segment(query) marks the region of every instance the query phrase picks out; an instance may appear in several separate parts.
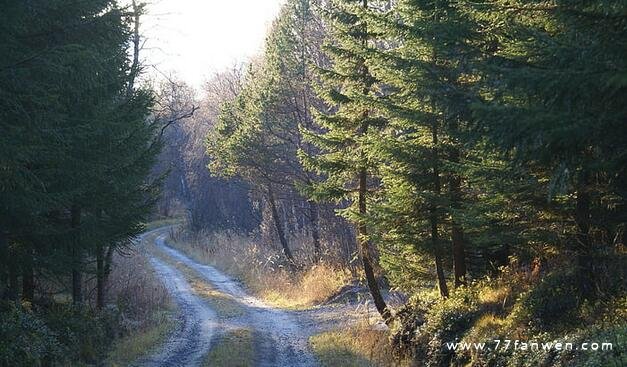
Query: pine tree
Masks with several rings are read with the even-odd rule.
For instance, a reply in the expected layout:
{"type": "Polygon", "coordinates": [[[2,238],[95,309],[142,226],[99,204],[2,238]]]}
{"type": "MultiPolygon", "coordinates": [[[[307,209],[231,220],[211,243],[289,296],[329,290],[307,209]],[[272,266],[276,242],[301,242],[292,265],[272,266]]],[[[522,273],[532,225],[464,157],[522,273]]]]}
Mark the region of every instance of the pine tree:
{"type": "Polygon", "coordinates": [[[366,0],[354,1],[330,1],[330,7],[324,10],[324,16],[328,23],[330,38],[325,47],[327,56],[331,59],[332,68],[319,68],[317,73],[322,82],[318,89],[318,94],[330,108],[316,111],[315,117],[323,132],[308,130],[307,135],[308,140],[319,149],[319,153],[311,155],[302,152],[301,157],[305,167],[324,177],[324,181],[312,183],[308,194],[315,200],[347,200],[351,205],[340,213],[355,224],[358,234],[358,246],[368,286],[376,307],[386,322],[391,321],[391,312],[383,299],[375,273],[377,264],[368,229],[367,220],[370,191],[378,185],[371,179],[375,168],[373,159],[368,156],[367,146],[371,140],[376,139],[379,129],[385,123],[367,103],[367,98],[377,92],[374,88],[375,81],[370,73],[363,55],[363,50],[371,38],[367,24],[358,14],[374,3],[366,0]]]}
{"type": "MultiPolygon", "coordinates": [[[[0,43],[5,56],[0,67],[0,92],[3,96],[0,120],[3,158],[0,179],[0,230],[10,247],[3,254],[17,259],[9,269],[10,288],[17,284],[18,272],[22,275],[23,297],[32,302],[34,295],[34,274],[41,269],[58,274],[71,273],[73,299],[78,306],[83,302],[82,274],[87,268],[87,257],[95,254],[100,246],[115,246],[142,230],[140,223],[148,212],[151,194],[145,180],[159,145],[154,143],[156,126],[147,124],[145,120],[152,102],[149,92],[129,88],[130,64],[127,53],[131,31],[126,12],[112,1],[86,1],[79,4],[60,0],[41,4],[9,3],[6,8],[8,30],[0,43]],[[106,220],[111,216],[123,220],[112,226],[106,220]]],[[[11,289],[12,298],[18,292],[11,289]]]]}
{"type": "Polygon", "coordinates": [[[256,190],[265,198],[270,210],[273,222],[286,259],[290,264],[294,264],[294,259],[289,246],[283,225],[278,213],[276,201],[276,188],[289,183],[289,169],[283,153],[287,147],[286,141],[279,136],[268,134],[264,127],[273,125],[266,119],[271,118],[264,107],[268,100],[267,92],[262,88],[258,88],[256,77],[262,75],[259,71],[251,70],[245,87],[235,100],[224,105],[217,125],[208,138],[208,152],[210,159],[209,167],[213,174],[228,177],[238,176],[255,186],[256,190]]]}
{"type": "MultiPolygon", "coordinates": [[[[211,158],[210,168],[213,173],[225,176],[237,175],[242,177],[266,198],[278,237],[288,261],[294,262],[283,221],[278,212],[281,194],[294,196],[298,188],[316,179],[302,168],[296,154],[299,149],[309,150],[302,138],[299,126],[311,126],[309,108],[313,99],[309,84],[309,61],[315,52],[315,40],[311,30],[314,18],[308,0],[292,0],[284,5],[266,41],[265,52],[259,62],[251,66],[242,90],[234,102],[226,104],[218,123],[209,139],[208,151],[211,158]]],[[[320,257],[320,237],[318,227],[318,208],[316,202],[309,202],[309,216],[316,259],[320,257]]]]}
{"type": "Polygon", "coordinates": [[[484,88],[495,92],[482,94],[482,102],[476,105],[475,113],[490,141],[504,151],[511,152],[516,163],[533,168],[544,180],[544,189],[563,219],[572,221],[569,251],[575,254],[582,294],[588,298],[593,297],[599,284],[595,275],[602,274],[603,256],[613,244],[611,239],[619,237],[625,222],[625,133],[624,122],[627,111],[624,103],[625,89],[625,5],[617,1],[554,2],[498,2],[486,6],[468,7],[492,34],[490,56],[482,67],[484,88]]]}
{"type": "Polygon", "coordinates": [[[469,118],[468,70],[466,59],[472,57],[467,47],[460,46],[473,37],[471,27],[448,1],[398,1],[390,12],[369,12],[365,14],[376,25],[381,44],[388,47],[371,47],[367,57],[369,66],[381,81],[385,97],[373,99],[372,103],[389,116],[391,122],[384,138],[373,146],[373,155],[381,157],[381,178],[386,190],[380,205],[381,215],[378,220],[381,225],[383,236],[403,247],[402,243],[413,243],[413,253],[420,254],[425,250],[434,256],[436,276],[441,295],[447,298],[448,290],[444,270],[444,259],[449,252],[444,250],[445,239],[442,232],[445,225],[450,228],[455,286],[463,285],[466,275],[466,240],[462,226],[462,136],[461,132],[469,118]],[[385,233],[388,228],[396,228],[395,232],[385,233]]]}
{"type": "Polygon", "coordinates": [[[481,48],[486,41],[484,34],[480,33],[477,21],[460,2],[436,1],[397,1],[389,11],[369,11],[364,13],[374,27],[378,39],[367,51],[367,64],[380,82],[381,94],[371,98],[371,103],[389,118],[390,123],[378,141],[372,145],[371,157],[379,157],[380,176],[384,189],[374,211],[373,221],[377,226],[386,251],[385,260],[392,277],[411,288],[420,285],[405,281],[407,272],[419,278],[427,271],[424,258],[434,258],[436,278],[442,297],[449,295],[444,266],[452,259],[454,286],[458,287],[466,283],[469,258],[477,258],[484,264],[475,264],[473,271],[478,276],[495,255],[500,266],[507,262],[509,245],[522,241],[514,235],[515,229],[505,230],[517,218],[510,200],[499,191],[507,181],[510,190],[514,185],[511,179],[515,177],[499,155],[487,149],[482,136],[473,131],[476,124],[471,112],[479,90],[476,66],[485,58],[481,48]]]}

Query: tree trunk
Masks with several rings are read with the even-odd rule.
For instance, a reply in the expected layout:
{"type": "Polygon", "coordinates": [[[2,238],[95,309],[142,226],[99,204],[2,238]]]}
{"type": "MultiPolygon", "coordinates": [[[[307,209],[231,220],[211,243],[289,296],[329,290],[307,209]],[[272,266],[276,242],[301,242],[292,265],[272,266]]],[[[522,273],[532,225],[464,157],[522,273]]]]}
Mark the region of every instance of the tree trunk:
{"type": "Polygon", "coordinates": [[[8,299],[9,282],[8,255],[8,245],[5,234],[2,228],[0,228],[0,264],[4,267],[0,272],[0,283],[3,287],[0,294],[1,299],[4,300],[8,299]]]}
{"type": "Polygon", "coordinates": [[[127,89],[127,96],[131,96],[133,92],[135,81],[140,71],[140,64],[139,55],[141,46],[140,43],[140,30],[139,32],[141,14],[143,10],[143,6],[137,4],[136,0],[133,0],[131,4],[133,13],[133,34],[131,39],[133,46],[133,56],[131,65],[130,70],[129,79],[127,89]]]}
{"type": "Polygon", "coordinates": [[[75,205],[71,209],[71,217],[72,237],[71,249],[72,267],[71,271],[72,281],[72,294],[73,304],[76,306],[81,307],[83,303],[82,284],[82,276],[81,267],[82,261],[80,233],[81,209],[75,205]]]}
{"type": "MultiPolygon", "coordinates": [[[[359,167],[358,176],[359,183],[358,196],[359,213],[362,217],[358,224],[358,235],[357,242],[362,261],[367,283],[376,308],[386,324],[392,323],[392,315],[381,294],[375,268],[378,264],[374,252],[368,239],[367,227],[363,218],[367,213],[367,196],[368,192],[367,177],[368,177],[367,166],[368,161],[363,150],[361,152],[361,167],[359,167]]],[[[365,84],[363,91],[363,95],[368,95],[372,86],[370,74],[364,59],[358,61],[357,72],[364,78],[365,84]]],[[[367,121],[370,111],[366,108],[363,113],[360,129],[360,135],[366,135],[369,128],[369,125],[367,121]]],[[[362,45],[367,45],[368,41],[367,24],[364,22],[359,26],[362,33],[361,38],[362,45]]],[[[368,10],[368,0],[362,0],[361,6],[364,10],[368,10]]]]}
{"type": "MultiPolygon", "coordinates": [[[[386,323],[391,323],[392,316],[381,294],[375,273],[372,257],[372,253],[367,236],[367,228],[362,219],[358,226],[358,245],[368,286],[376,308],[386,323]]],[[[367,191],[367,173],[365,168],[361,168],[359,172],[359,212],[363,217],[367,212],[367,205],[366,201],[367,191]]]]}
{"type": "Polygon", "coordinates": [[[435,262],[436,270],[438,285],[439,293],[442,298],[448,298],[449,295],[444,272],[443,267],[442,256],[442,252],[438,245],[435,251],[435,262]]]}
{"type": "Polygon", "coordinates": [[[104,261],[104,277],[105,285],[108,280],[109,276],[111,272],[111,267],[113,259],[113,255],[115,250],[115,246],[111,245],[107,247],[107,249],[104,261]]]}
{"type": "Polygon", "coordinates": [[[457,223],[453,222],[452,229],[451,228],[452,238],[453,253],[454,263],[454,283],[455,289],[466,284],[466,272],[465,249],[463,230],[461,228],[457,223]]]}
{"type": "Polygon", "coordinates": [[[98,310],[102,310],[104,306],[105,302],[105,287],[106,283],[105,279],[104,258],[104,249],[102,245],[99,245],[97,249],[96,260],[96,267],[97,287],[96,302],[96,306],[98,310]]]}
{"type": "Polygon", "coordinates": [[[271,209],[271,213],[275,226],[284,254],[290,265],[290,266],[295,267],[295,262],[287,241],[284,230],[276,205],[274,194],[271,185],[268,185],[268,201],[271,209]]]}
{"type": "Polygon", "coordinates": [[[578,266],[580,289],[584,298],[589,299],[593,297],[594,293],[594,256],[589,234],[591,225],[590,222],[590,212],[591,200],[588,185],[588,178],[586,172],[582,172],[579,179],[577,194],[575,211],[574,216],[578,231],[576,236],[577,246],[576,250],[578,266]]]}
{"type": "MultiPolygon", "coordinates": [[[[458,214],[455,212],[460,209],[461,199],[461,177],[456,173],[451,173],[449,180],[449,184],[451,207],[451,221],[452,219],[451,234],[453,255],[454,271],[454,284],[455,288],[466,284],[466,267],[465,244],[463,229],[456,218],[458,214]]],[[[460,155],[459,148],[455,147],[451,149],[450,158],[451,162],[458,163],[460,159],[460,155]]]]}
{"type": "MultiPolygon", "coordinates": [[[[442,253],[440,243],[438,228],[438,207],[435,201],[431,204],[430,211],[431,237],[434,252],[436,272],[438,286],[441,297],[445,298],[449,295],[443,268],[442,253]]],[[[441,194],[441,187],[438,148],[438,132],[436,123],[435,121],[432,130],[433,152],[432,150],[433,158],[432,164],[433,174],[434,195],[437,199],[441,194]]]]}
{"type": "Polygon", "coordinates": [[[311,201],[309,201],[310,216],[312,236],[314,252],[315,261],[318,262],[320,261],[322,255],[321,252],[320,237],[319,228],[319,212],[318,203],[311,201]]]}
{"type": "Polygon", "coordinates": [[[18,284],[18,275],[17,270],[13,267],[9,267],[8,272],[7,299],[8,299],[12,301],[18,301],[18,293],[19,295],[18,289],[19,285],[18,284]]]}
{"type": "Polygon", "coordinates": [[[27,301],[32,303],[34,299],[34,290],[35,286],[33,268],[33,258],[32,249],[28,248],[26,251],[22,264],[22,300],[27,301]]]}

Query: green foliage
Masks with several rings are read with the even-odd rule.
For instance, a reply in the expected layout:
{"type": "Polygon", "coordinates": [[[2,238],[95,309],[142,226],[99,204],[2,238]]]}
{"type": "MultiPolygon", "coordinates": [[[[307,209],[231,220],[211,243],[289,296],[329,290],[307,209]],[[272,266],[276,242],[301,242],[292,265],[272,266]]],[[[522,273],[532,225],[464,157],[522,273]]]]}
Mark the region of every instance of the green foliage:
{"type": "Polygon", "coordinates": [[[4,1],[0,19],[3,30],[0,35],[0,229],[0,298],[14,302],[21,298],[35,310],[15,307],[0,311],[7,332],[13,333],[23,326],[23,333],[7,340],[2,358],[13,358],[8,365],[33,365],[98,361],[113,335],[108,325],[115,325],[109,314],[81,311],[83,285],[80,275],[86,272],[98,273],[102,291],[111,265],[111,255],[115,249],[126,244],[139,233],[154,199],[155,185],[147,179],[159,148],[156,124],[147,121],[153,103],[152,92],[134,86],[135,72],[139,66],[129,59],[132,12],[112,0],[71,1],[67,0],[41,1],[4,1]],[[73,294],[77,309],[54,305],[49,298],[54,289],[39,293],[44,278],[65,281],[71,275],[76,280],[73,294]],[[98,270],[94,269],[95,258],[100,259],[98,270]]]}
{"type": "Polygon", "coordinates": [[[2,310],[2,317],[0,321],[0,365],[9,366],[66,365],[70,363],[95,363],[104,359],[109,347],[114,339],[114,332],[119,326],[118,313],[111,308],[99,313],[78,310],[64,305],[55,305],[46,309],[32,310],[30,305],[23,306],[11,304],[6,304],[2,310]]]}
{"type": "MultiPolygon", "coordinates": [[[[301,151],[300,158],[306,169],[321,176],[322,180],[311,183],[306,191],[312,199],[319,201],[337,201],[348,200],[352,205],[351,209],[339,213],[353,222],[364,221],[363,214],[357,214],[358,192],[357,178],[361,171],[368,176],[372,175],[375,165],[375,160],[367,154],[367,146],[378,137],[378,130],[385,121],[368,106],[368,97],[376,94],[375,81],[365,62],[363,51],[366,44],[371,38],[366,24],[360,17],[360,10],[364,6],[354,1],[332,1],[329,10],[322,12],[322,16],[328,25],[329,36],[323,48],[332,65],[317,66],[316,73],[318,80],[315,85],[316,94],[331,108],[322,107],[312,111],[318,127],[304,128],[305,138],[315,149],[308,151],[301,151]]],[[[376,185],[368,184],[372,189],[376,185]]]]}
{"type": "Polygon", "coordinates": [[[625,326],[603,327],[593,325],[585,330],[580,330],[573,333],[555,338],[550,334],[536,334],[529,340],[536,340],[554,342],[569,343],[573,343],[573,350],[564,350],[560,351],[539,349],[534,351],[511,350],[492,357],[495,363],[507,364],[509,366],[531,367],[536,366],[558,367],[567,366],[587,367],[596,366],[622,366],[626,359],[624,348],[626,331],[625,326]],[[599,343],[603,342],[612,343],[614,348],[610,351],[575,350],[583,343],[591,343],[592,341],[599,343]]]}
{"type": "Polygon", "coordinates": [[[42,316],[50,329],[55,331],[59,343],[65,346],[68,351],[64,357],[70,360],[79,360],[89,363],[93,363],[102,360],[115,337],[114,333],[119,324],[118,315],[117,311],[113,309],[107,309],[102,312],[97,313],[89,311],[78,310],[67,306],[55,306],[43,311],[42,316]]]}
{"type": "Polygon", "coordinates": [[[459,289],[453,293],[450,298],[436,303],[423,311],[425,322],[418,329],[414,341],[418,346],[414,353],[416,353],[416,357],[420,358],[424,357],[428,362],[428,366],[444,366],[449,365],[453,357],[454,352],[446,348],[446,343],[461,341],[464,335],[472,326],[479,314],[480,309],[477,294],[477,289],[473,287],[459,289]]]}
{"type": "MultiPolygon", "coordinates": [[[[474,66],[481,79],[481,88],[472,107],[477,129],[498,149],[511,154],[513,163],[525,165],[542,178],[541,189],[551,201],[565,203],[570,207],[586,208],[589,213],[575,213],[575,221],[582,237],[567,244],[583,257],[596,257],[608,243],[597,236],[613,236],[620,232],[625,219],[625,161],[625,136],[624,119],[627,114],[624,103],[625,89],[612,89],[612,82],[625,66],[625,48],[617,45],[623,45],[627,31],[622,14],[626,4],[614,1],[560,2],[545,6],[543,2],[497,2],[485,7],[474,6],[469,2],[463,6],[471,18],[481,20],[490,38],[483,47],[490,47],[474,66]],[[518,9],[509,12],[502,9],[518,9]],[[584,242],[574,246],[575,241],[584,242]]],[[[561,208],[559,215],[571,219],[574,215],[561,208]]],[[[583,267],[589,278],[595,272],[583,267]]]]}
{"type": "Polygon", "coordinates": [[[33,273],[33,268],[59,273],[67,272],[70,267],[81,272],[88,267],[83,258],[100,252],[106,247],[115,247],[126,243],[142,229],[141,223],[149,212],[156,188],[146,180],[160,146],[156,138],[156,125],[146,121],[153,102],[151,91],[136,88],[133,84],[132,61],[127,58],[131,33],[129,13],[112,0],[92,0],[79,3],[58,0],[29,2],[11,1],[5,4],[0,20],[5,28],[0,37],[0,52],[3,56],[0,66],[0,160],[0,257],[3,283],[8,273],[33,273]]]}
{"type": "Polygon", "coordinates": [[[614,302],[609,300],[593,305],[582,303],[580,293],[573,289],[574,272],[570,270],[557,271],[536,283],[519,270],[507,268],[498,279],[483,279],[453,292],[447,300],[439,300],[434,293],[422,293],[415,296],[399,313],[399,321],[393,330],[393,339],[400,350],[427,366],[469,365],[476,366],[492,365],[497,366],[545,366],[549,367],[574,366],[621,365],[625,359],[625,342],[624,301],[619,298],[614,302]],[[539,348],[513,348],[487,349],[495,346],[495,340],[516,342],[539,343],[539,348]],[[446,347],[446,342],[485,343],[486,348],[482,350],[473,348],[452,350],[446,347]],[[612,343],[612,349],[603,351],[580,350],[581,343],[597,343],[600,349],[602,343],[612,343]],[[559,343],[572,343],[572,350],[566,349],[543,348],[541,343],[559,343]]]}
{"type": "Polygon", "coordinates": [[[579,318],[579,309],[582,303],[581,295],[577,287],[577,281],[576,274],[570,269],[552,272],[544,277],[538,285],[522,296],[521,300],[522,302],[521,307],[527,315],[523,319],[528,320],[528,326],[536,330],[552,330],[557,327],[564,328],[576,326],[583,321],[579,318]]]}
{"type": "Polygon", "coordinates": [[[356,225],[362,243],[375,242],[390,284],[419,298],[437,280],[440,288],[446,287],[451,267],[457,289],[440,302],[433,296],[399,311],[398,343],[414,344],[418,359],[428,364],[553,365],[608,363],[615,357],[547,353],[455,353],[443,349],[443,342],[524,335],[529,338],[556,340],[571,332],[582,338],[578,323],[594,325],[593,332],[622,334],[621,323],[606,325],[595,315],[609,310],[606,304],[625,296],[624,282],[627,162],[625,84],[625,3],[617,1],[432,1],[428,0],[366,1],[335,0],[318,7],[327,33],[323,60],[307,60],[315,66],[314,90],[320,99],[314,106],[312,124],[290,120],[279,107],[300,94],[291,90],[283,75],[302,82],[303,60],[289,58],[304,40],[292,41],[282,33],[280,22],[272,35],[262,64],[253,68],[243,92],[233,103],[227,104],[210,149],[218,172],[243,175],[257,183],[277,177],[300,188],[311,200],[336,202],[344,207],[337,213],[356,225]],[[304,145],[287,146],[271,132],[291,131],[300,124],[304,145]],[[315,179],[307,180],[283,174],[297,150],[301,167],[315,179]],[[514,274],[502,266],[514,262],[523,269],[514,274]]]}
{"type": "Polygon", "coordinates": [[[244,179],[257,189],[265,192],[270,184],[291,187],[310,180],[299,164],[296,152],[302,146],[299,125],[310,125],[309,107],[310,99],[308,70],[307,63],[312,54],[309,31],[312,23],[312,15],[307,1],[293,0],[284,5],[266,41],[266,46],[263,59],[251,65],[235,100],[224,103],[216,126],[211,132],[207,140],[207,151],[210,158],[209,170],[217,176],[231,177],[236,176],[244,179]]]}
{"type": "Polygon", "coordinates": [[[0,319],[0,365],[5,366],[31,366],[39,364],[43,361],[58,362],[66,360],[67,346],[62,344],[58,339],[56,334],[46,325],[45,321],[39,318],[31,311],[18,306],[11,305],[2,309],[2,316],[0,319]]]}

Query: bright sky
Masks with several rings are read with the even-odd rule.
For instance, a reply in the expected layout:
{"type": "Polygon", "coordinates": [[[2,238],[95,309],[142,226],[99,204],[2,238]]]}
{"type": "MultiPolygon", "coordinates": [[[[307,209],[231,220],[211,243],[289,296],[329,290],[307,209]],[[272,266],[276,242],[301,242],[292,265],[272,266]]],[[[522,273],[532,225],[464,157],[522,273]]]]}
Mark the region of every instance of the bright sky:
{"type": "MultiPolygon", "coordinates": [[[[147,39],[143,56],[147,64],[155,66],[161,72],[167,74],[173,73],[182,80],[195,87],[199,88],[208,77],[215,73],[253,56],[261,50],[266,33],[272,21],[278,13],[282,0],[149,0],[148,14],[143,18],[142,32],[147,39]]],[[[147,70],[150,74],[158,73],[154,70],[147,70]]]]}

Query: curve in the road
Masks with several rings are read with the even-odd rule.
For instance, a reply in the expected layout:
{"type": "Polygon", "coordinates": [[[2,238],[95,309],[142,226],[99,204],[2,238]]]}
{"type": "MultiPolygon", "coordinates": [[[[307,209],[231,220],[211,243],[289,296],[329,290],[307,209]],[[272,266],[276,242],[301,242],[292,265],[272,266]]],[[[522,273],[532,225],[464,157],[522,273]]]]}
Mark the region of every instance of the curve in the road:
{"type": "Polygon", "coordinates": [[[162,253],[192,269],[218,290],[233,297],[247,311],[237,319],[223,319],[209,308],[208,304],[196,296],[182,273],[176,269],[155,257],[150,258],[155,270],[171,292],[180,309],[182,324],[167,341],[163,349],[154,355],[142,360],[140,364],[144,366],[190,366],[201,365],[203,356],[210,350],[212,336],[216,331],[231,328],[234,324],[252,329],[256,344],[255,364],[262,367],[277,366],[303,367],[318,365],[308,346],[308,334],[298,324],[297,320],[287,312],[270,307],[258,299],[249,295],[238,282],[211,266],[200,264],[166,244],[167,230],[162,230],[156,239],[155,244],[162,253]]]}

